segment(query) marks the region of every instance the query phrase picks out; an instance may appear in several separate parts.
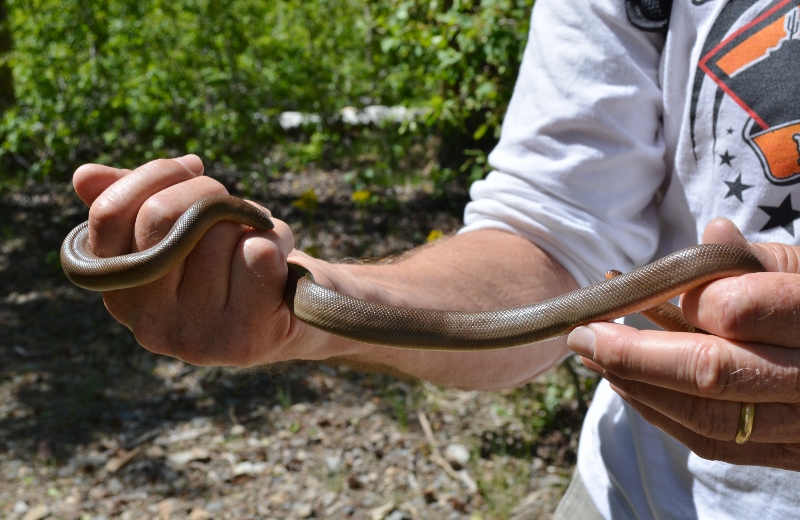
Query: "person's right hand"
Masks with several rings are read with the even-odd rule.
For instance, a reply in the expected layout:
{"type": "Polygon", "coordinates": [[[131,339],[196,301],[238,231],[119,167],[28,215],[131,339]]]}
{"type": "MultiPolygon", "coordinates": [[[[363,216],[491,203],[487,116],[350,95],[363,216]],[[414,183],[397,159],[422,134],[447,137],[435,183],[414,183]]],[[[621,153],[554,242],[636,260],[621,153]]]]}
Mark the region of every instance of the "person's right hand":
{"type": "MultiPolygon", "coordinates": [[[[197,365],[221,365],[250,366],[294,359],[317,359],[326,357],[318,351],[332,338],[300,322],[288,310],[283,298],[287,274],[287,258],[314,271],[319,282],[326,283],[325,273],[313,268],[324,264],[293,250],[294,237],[286,223],[273,218],[275,229],[266,233],[238,224],[224,221],[213,226],[184,261],[163,278],[145,286],[103,293],[106,307],[116,319],[131,329],[139,343],[152,352],[169,355],[197,365]]],[[[180,158],[152,161],[132,171],[94,164],[83,165],[74,173],[73,182],[76,192],[89,208],[89,246],[98,256],[115,256],[150,248],[165,236],[177,218],[196,201],[206,196],[227,192],[220,183],[203,175],[203,163],[197,156],[188,155],[180,158]]]]}

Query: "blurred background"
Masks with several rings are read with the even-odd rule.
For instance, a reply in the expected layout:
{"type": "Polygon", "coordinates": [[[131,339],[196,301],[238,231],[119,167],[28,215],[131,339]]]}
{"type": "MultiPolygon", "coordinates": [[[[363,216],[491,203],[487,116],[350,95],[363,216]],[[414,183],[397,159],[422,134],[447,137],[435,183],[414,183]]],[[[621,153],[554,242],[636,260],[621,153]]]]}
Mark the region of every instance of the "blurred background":
{"type": "Polygon", "coordinates": [[[328,260],[382,259],[456,231],[470,183],[488,173],[486,157],[497,139],[525,45],[533,0],[105,0],[0,0],[0,517],[30,520],[45,518],[369,518],[549,518],[571,475],[580,423],[595,381],[571,361],[523,388],[501,393],[464,392],[326,365],[297,364],[252,371],[197,367],[147,352],[104,311],[101,296],[72,287],[61,273],[58,254],[61,239],[88,214],[69,186],[72,173],[79,164],[93,161],[131,169],[151,159],[195,153],[204,160],[207,172],[235,194],[261,201],[293,226],[299,249],[328,260]]]}

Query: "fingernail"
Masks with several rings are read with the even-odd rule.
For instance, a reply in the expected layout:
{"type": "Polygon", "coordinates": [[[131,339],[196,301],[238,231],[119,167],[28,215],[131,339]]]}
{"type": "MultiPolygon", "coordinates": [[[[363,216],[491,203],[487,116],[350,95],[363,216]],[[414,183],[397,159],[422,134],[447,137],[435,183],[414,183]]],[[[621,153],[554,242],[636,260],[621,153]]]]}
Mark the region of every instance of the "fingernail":
{"type": "Polygon", "coordinates": [[[180,163],[193,173],[200,174],[203,172],[204,168],[202,161],[199,157],[193,154],[189,154],[184,156],[173,159],[180,163]]]}
{"type": "Polygon", "coordinates": [[[568,337],[567,342],[569,347],[574,351],[585,358],[592,359],[594,358],[595,345],[595,335],[591,329],[585,326],[581,326],[573,330],[568,337]]]}

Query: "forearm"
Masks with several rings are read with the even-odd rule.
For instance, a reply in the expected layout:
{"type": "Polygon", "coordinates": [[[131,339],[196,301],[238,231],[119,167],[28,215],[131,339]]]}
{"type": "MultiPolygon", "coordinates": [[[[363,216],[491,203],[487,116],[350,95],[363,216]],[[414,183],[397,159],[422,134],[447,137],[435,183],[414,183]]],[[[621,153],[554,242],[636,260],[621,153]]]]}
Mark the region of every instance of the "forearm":
{"type": "MultiPolygon", "coordinates": [[[[424,249],[395,263],[380,265],[353,265],[329,264],[306,258],[295,258],[312,270],[320,282],[341,292],[373,301],[394,305],[468,311],[486,310],[524,305],[562,294],[575,288],[575,282],[559,263],[526,239],[501,231],[480,231],[456,236],[424,249]]],[[[314,354],[314,358],[366,368],[401,373],[449,386],[472,389],[499,389],[521,385],[561,360],[567,351],[564,339],[534,345],[502,350],[474,352],[448,352],[409,350],[370,346],[331,337],[314,354]]]]}

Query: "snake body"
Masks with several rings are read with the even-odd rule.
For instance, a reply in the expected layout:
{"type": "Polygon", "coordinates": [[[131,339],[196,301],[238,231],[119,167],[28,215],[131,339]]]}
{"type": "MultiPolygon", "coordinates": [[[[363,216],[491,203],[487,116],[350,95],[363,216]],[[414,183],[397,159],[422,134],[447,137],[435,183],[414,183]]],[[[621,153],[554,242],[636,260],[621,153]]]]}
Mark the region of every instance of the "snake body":
{"type": "Polygon", "coordinates": [[[153,247],[139,252],[114,257],[100,258],[88,248],[88,222],[84,222],[72,230],[64,240],[60,253],[61,263],[65,273],[72,282],[82,288],[98,291],[106,291],[129,288],[144,285],[162,277],[187,256],[204,234],[216,223],[222,221],[231,221],[251,226],[260,230],[271,230],[274,224],[262,211],[241,199],[228,195],[210,195],[193,204],[175,223],[165,238],[153,247]]]}
{"type": "MultiPolygon", "coordinates": [[[[466,312],[389,306],[345,295],[316,284],[308,270],[291,265],[285,300],[297,318],[324,331],[364,343],[414,349],[467,351],[506,348],[563,336],[582,324],[613,319],[647,309],[715,279],[764,271],[762,264],[750,253],[740,248],[717,244],[704,244],[678,251],[628,273],[542,302],[520,307],[481,312],[466,312]]],[[[79,224],[66,238],[61,250],[61,263],[69,279],[83,288],[105,291],[144,285],[160,278],[186,257],[203,234],[216,222],[227,219],[267,231],[273,227],[269,218],[252,205],[228,195],[214,195],[201,200],[180,217],[166,237],[154,247],[137,253],[102,259],[89,251],[87,245],[88,223],[79,224]]]]}

